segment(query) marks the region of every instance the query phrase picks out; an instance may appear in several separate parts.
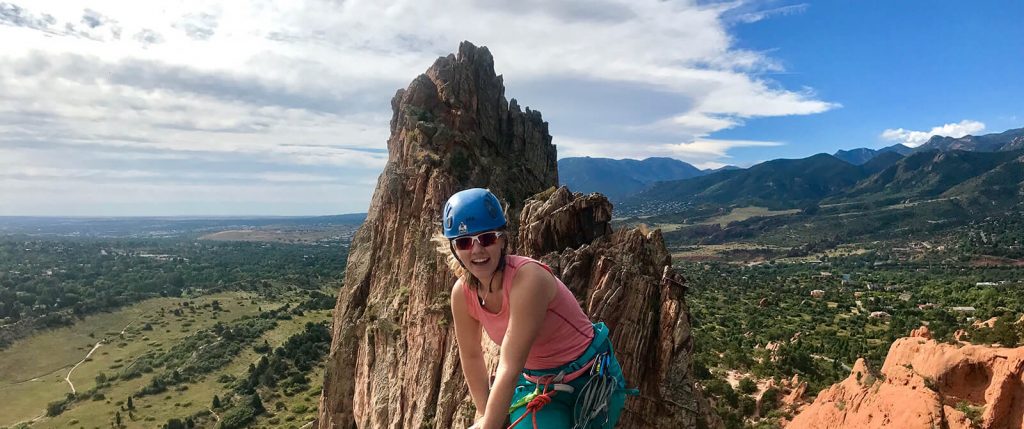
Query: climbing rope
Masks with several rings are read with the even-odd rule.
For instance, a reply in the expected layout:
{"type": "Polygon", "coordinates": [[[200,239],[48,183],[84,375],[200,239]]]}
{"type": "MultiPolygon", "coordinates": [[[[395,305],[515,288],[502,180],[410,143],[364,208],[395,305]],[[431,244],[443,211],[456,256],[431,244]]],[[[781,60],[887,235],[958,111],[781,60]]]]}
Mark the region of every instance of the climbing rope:
{"type": "MultiPolygon", "coordinates": [[[[603,427],[607,424],[609,416],[608,412],[612,396],[619,387],[618,379],[607,369],[613,358],[607,352],[598,355],[592,362],[587,383],[582,387],[574,405],[572,429],[586,429],[603,414],[604,420],[599,427],[603,427]]],[[[552,384],[553,380],[561,380],[564,374],[560,374],[556,376],[545,376],[538,380],[534,391],[522,397],[510,406],[510,414],[515,410],[526,405],[526,412],[510,425],[508,429],[514,429],[528,415],[532,414],[533,427],[537,429],[536,414],[546,405],[551,402],[552,398],[558,391],[575,392],[570,385],[552,384]]]]}
{"type": "Polygon", "coordinates": [[[551,386],[550,377],[545,383],[542,391],[539,382],[536,390],[520,399],[510,407],[510,411],[523,406],[524,401],[526,404],[526,412],[510,425],[508,429],[513,429],[517,425],[528,415],[532,414],[532,421],[534,429],[538,429],[537,426],[536,415],[544,406],[551,402],[551,397],[555,395],[558,391],[552,388],[549,390],[551,386]]]}

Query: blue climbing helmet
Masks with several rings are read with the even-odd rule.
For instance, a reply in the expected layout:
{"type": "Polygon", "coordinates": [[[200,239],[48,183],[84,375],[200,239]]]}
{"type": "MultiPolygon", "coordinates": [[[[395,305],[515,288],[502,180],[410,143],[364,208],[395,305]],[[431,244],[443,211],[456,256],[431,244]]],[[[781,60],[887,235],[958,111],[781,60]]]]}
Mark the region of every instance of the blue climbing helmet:
{"type": "Polygon", "coordinates": [[[446,203],[442,213],[443,236],[450,239],[465,235],[470,235],[501,228],[505,226],[507,222],[499,201],[496,196],[486,189],[480,188],[473,188],[454,193],[446,203]]]}

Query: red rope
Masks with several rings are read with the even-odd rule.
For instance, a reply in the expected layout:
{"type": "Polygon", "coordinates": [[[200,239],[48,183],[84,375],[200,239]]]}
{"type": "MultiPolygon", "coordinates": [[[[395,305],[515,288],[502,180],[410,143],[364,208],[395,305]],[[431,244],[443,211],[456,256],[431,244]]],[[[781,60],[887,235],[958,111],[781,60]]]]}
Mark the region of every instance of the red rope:
{"type": "Polygon", "coordinates": [[[532,413],[532,421],[534,429],[537,429],[536,415],[544,406],[551,402],[551,397],[555,395],[557,391],[553,389],[548,391],[549,384],[545,384],[543,392],[531,400],[526,406],[526,412],[510,425],[508,429],[512,429],[528,415],[532,413]]]}

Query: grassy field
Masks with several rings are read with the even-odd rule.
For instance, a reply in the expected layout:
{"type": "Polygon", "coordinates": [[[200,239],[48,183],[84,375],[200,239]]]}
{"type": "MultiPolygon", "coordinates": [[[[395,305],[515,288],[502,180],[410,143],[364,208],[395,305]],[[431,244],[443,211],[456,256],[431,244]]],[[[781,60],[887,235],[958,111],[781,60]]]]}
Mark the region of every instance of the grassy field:
{"type": "Polygon", "coordinates": [[[346,240],[351,238],[359,225],[336,225],[336,226],[316,228],[268,228],[222,231],[201,236],[201,240],[228,241],[271,242],[295,244],[299,243],[315,243],[327,240],[346,240]]]}
{"type": "MultiPolygon", "coordinates": [[[[230,292],[190,299],[162,298],[145,301],[115,312],[91,316],[70,327],[47,331],[16,343],[0,353],[0,402],[5,410],[0,415],[0,427],[10,426],[42,416],[48,403],[62,399],[72,390],[65,378],[73,366],[82,361],[69,378],[79,394],[93,388],[99,374],[113,375],[148,351],[163,351],[197,330],[209,328],[219,321],[226,322],[280,306],[285,303],[263,301],[255,295],[238,292],[230,292]],[[191,300],[190,310],[177,317],[169,311],[191,300]],[[223,310],[216,314],[206,305],[217,299],[223,310]],[[88,360],[81,361],[98,340],[103,342],[88,360]],[[152,330],[142,330],[148,323],[152,330]]],[[[122,407],[127,397],[147,384],[155,372],[130,380],[118,380],[103,391],[105,397],[76,402],[62,414],[54,418],[42,417],[32,427],[63,427],[108,428],[119,410],[127,427],[155,427],[173,417],[183,417],[208,407],[213,395],[228,390],[217,380],[221,374],[241,375],[258,355],[249,348],[226,367],[198,382],[173,388],[165,393],[135,399],[132,419],[122,407]]],[[[300,331],[306,322],[329,320],[329,311],[320,311],[281,321],[276,328],[263,335],[272,346],[280,345],[290,334],[300,331]]]]}
{"type": "Polygon", "coordinates": [[[747,207],[742,207],[734,208],[727,214],[711,218],[698,224],[718,224],[723,227],[732,222],[746,220],[755,217],[768,217],[785,215],[797,213],[801,210],[795,209],[774,211],[764,207],[751,206],[747,207]]]}
{"type": "Polygon", "coordinates": [[[687,226],[719,224],[723,228],[732,222],[746,220],[755,217],[768,217],[786,215],[797,213],[801,210],[794,209],[774,211],[764,207],[752,206],[734,208],[728,213],[692,223],[653,223],[649,225],[651,229],[660,229],[664,232],[671,232],[687,226]]]}
{"type": "Polygon", "coordinates": [[[705,244],[701,245],[687,246],[672,252],[672,257],[674,261],[692,261],[699,262],[703,261],[728,260],[732,260],[743,261],[749,264],[762,262],[764,258],[758,258],[752,255],[756,253],[773,254],[787,250],[776,246],[748,243],[728,243],[730,244],[711,245],[705,244]],[[742,253],[740,257],[734,256],[737,253],[742,253]]]}

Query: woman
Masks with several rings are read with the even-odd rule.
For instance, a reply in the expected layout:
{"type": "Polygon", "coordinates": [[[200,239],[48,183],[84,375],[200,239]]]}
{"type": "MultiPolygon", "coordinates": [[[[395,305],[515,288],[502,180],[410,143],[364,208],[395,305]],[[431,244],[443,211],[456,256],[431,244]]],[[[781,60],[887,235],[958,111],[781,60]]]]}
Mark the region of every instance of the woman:
{"type": "Polygon", "coordinates": [[[451,304],[463,372],[477,411],[473,428],[492,429],[503,428],[508,416],[517,428],[612,428],[618,419],[626,396],[625,382],[608,338],[608,331],[603,323],[592,324],[572,294],[547,266],[529,258],[507,254],[506,219],[498,199],[486,189],[474,188],[455,193],[447,202],[442,213],[443,241],[449,264],[458,277],[452,289],[451,304]],[[499,362],[492,386],[487,385],[489,379],[481,344],[481,327],[500,348],[499,362]]]}

